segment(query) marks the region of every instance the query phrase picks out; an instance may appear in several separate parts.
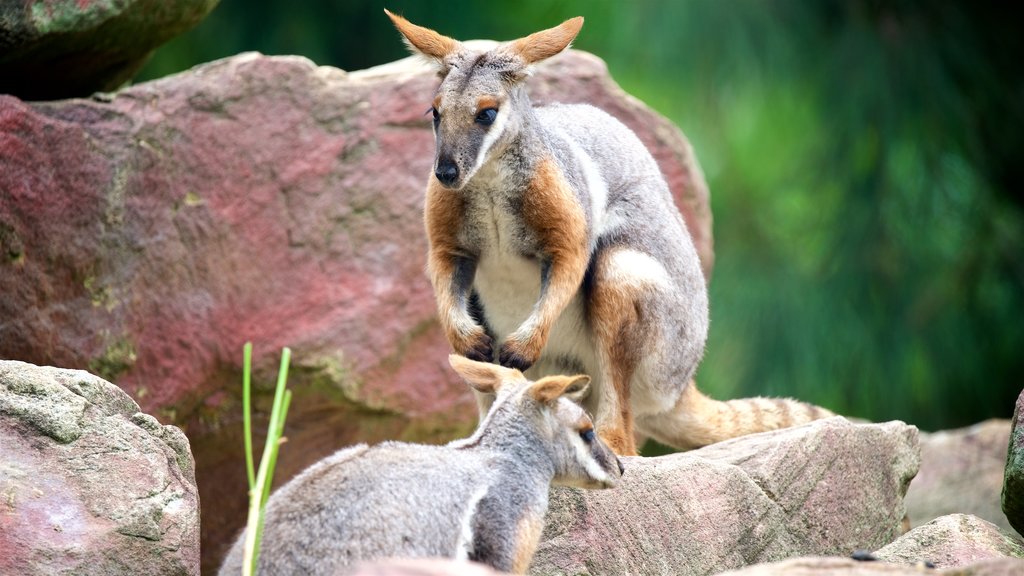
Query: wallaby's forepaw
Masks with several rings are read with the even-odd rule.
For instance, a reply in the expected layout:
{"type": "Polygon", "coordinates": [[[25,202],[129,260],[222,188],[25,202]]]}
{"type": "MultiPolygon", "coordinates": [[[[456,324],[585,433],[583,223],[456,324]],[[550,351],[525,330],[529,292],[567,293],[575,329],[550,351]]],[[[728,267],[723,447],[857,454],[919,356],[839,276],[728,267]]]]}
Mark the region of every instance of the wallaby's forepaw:
{"type": "Polygon", "coordinates": [[[472,360],[483,362],[493,362],[494,357],[493,350],[493,340],[483,329],[479,329],[471,337],[466,339],[462,346],[455,346],[457,352],[472,360]]]}
{"type": "Polygon", "coordinates": [[[529,352],[529,348],[517,340],[513,339],[509,339],[502,346],[499,352],[499,364],[506,367],[517,369],[524,372],[532,366],[537,361],[537,354],[529,352]]]}

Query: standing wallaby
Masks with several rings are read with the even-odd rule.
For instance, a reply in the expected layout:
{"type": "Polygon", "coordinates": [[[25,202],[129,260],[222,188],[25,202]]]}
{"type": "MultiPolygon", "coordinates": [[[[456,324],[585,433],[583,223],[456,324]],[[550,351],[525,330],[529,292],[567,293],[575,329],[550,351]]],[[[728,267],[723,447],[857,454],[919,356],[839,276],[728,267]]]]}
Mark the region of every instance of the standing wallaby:
{"type": "MultiPolygon", "coordinates": [[[[793,401],[760,398],[719,402],[702,395],[691,381],[707,341],[709,302],[696,251],[654,158],[628,128],[601,110],[585,105],[532,106],[523,85],[531,66],[566,49],[582,27],[583,18],[573,18],[556,27],[480,52],[386,11],[412,50],[436,64],[442,79],[432,102],[436,154],[426,193],[425,221],[429,244],[428,267],[445,333],[456,353],[526,371],[530,376],[579,371],[592,376],[592,395],[585,401],[603,438],[618,454],[636,454],[634,430],[676,447],[692,448],[743,434],[779,428],[831,414],[823,409],[793,401]]],[[[493,399],[477,394],[482,414],[493,399]]]]}
{"type": "MultiPolygon", "coordinates": [[[[529,565],[541,534],[551,483],[588,488],[611,488],[622,474],[621,462],[595,434],[592,422],[580,406],[570,399],[586,393],[589,376],[550,376],[531,383],[520,371],[451,355],[450,364],[476,391],[497,396],[492,408],[471,437],[441,447],[390,442],[371,447],[360,445],[339,451],[307,469],[273,494],[267,504],[257,573],[269,575],[335,575],[353,563],[388,557],[443,557],[474,560],[504,571],[523,573],[529,565]]],[[[244,532],[232,547],[220,571],[221,576],[241,574],[244,532]]]]}

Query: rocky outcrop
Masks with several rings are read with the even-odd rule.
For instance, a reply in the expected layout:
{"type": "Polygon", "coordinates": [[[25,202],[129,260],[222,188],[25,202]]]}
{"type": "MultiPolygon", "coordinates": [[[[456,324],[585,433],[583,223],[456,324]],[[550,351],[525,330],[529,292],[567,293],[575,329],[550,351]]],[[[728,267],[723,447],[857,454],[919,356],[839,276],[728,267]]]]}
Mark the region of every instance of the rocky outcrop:
{"type": "Polygon", "coordinates": [[[914,529],[870,555],[861,554],[862,558],[870,561],[856,561],[847,557],[804,557],[751,566],[723,573],[722,576],[909,576],[925,573],[940,576],[1015,576],[1024,573],[1024,542],[1014,536],[1004,533],[994,524],[970,515],[955,514],[941,517],[914,529]]]}
{"type": "MultiPolygon", "coordinates": [[[[429,118],[424,115],[438,79],[412,60],[356,73],[316,66],[304,58],[244,54],[121,91],[109,99],[30,104],[0,95],[0,344],[0,357],[89,370],[124,388],[146,411],[183,428],[192,442],[203,503],[204,562],[216,562],[243,522],[245,498],[239,399],[241,348],[253,340],[257,411],[266,411],[281,346],[294,350],[289,384],[294,393],[276,478],[281,481],[343,445],[387,439],[438,441],[468,434],[476,421],[476,403],[445,364],[449,348],[436,322],[434,297],[424,272],[426,245],[422,222],[423,191],[434,153],[429,118]]],[[[695,237],[706,271],[712,262],[707,188],[687,142],[676,127],[618,89],[599,58],[571,51],[539,67],[529,86],[539,101],[587,101],[611,112],[633,128],[655,154],[695,237]]]]}
{"type": "Polygon", "coordinates": [[[1020,534],[1024,536],[1024,392],[1022,392],[1017,401],[1013,415],[1007,456],[1004,471],[1004,478],[1001,493],[1001,507],[1009,524],[1020,534]]]}
{"type": "Polygon", "coordinates": [[[1000,508],[999,495],[1003,481],[1003,474],[1007,459],[1007,442],[1010,432],[1010,421],[1002,419],[992,419],[966,428],[921,434],[921,469],[908,490],[906,500],[908,516],[913,526],[920,526],[944,515],[961,513],[974,515],[995,524],[1005,530],[1012,530],[1000,508]]]}
{"type": "Polygon", "coordinates": [[[856,561],[848,558],[826,557],[801,557],[772,563],[756,565],[741,569],[721,573],[721,576],[920,576],[924,574],[932,576],[1019,576],[1024,570],[1024,560],[1009,558],[981,561],[961,568],[941,570],[930,569],[920,563],[910,564],[895,564],[873,561],[856,561]]]}
{"type": "Polygon", "coordinates": [[[883,424],[852,424],[838,417],[800,427],[740,438],[686,453],[654,458],[625,458],[625,474],[616,489],[601,491],[553,489],[547,525],[530,573],[540,575],[587,574],[704,575],[753,564],[803,555],[848,555],[856,549],[876,549],[897,538],[904,513],[903,496],[919,465],[917,429],[899,422],[883,424]]]}
{"type": "Polygon", "coordinates": [[[156,47],[199,23],[220,0],[77,0],[29,0],[0,3],[0,93],[13,94],[27,100],[47,100],[89,95],[96,91],[113,90],[131,78],[145,62],[156,47]]]}
{"type": "Polygon", "coordinates": [[[953,514],[938,518],[922,526],[915,528],[873,554],[878,558],[889,562],[905,564],[926,561],[938,568],[955,568],[969,565],[979,561],[1006,557],[1024,558],[1024,541],[1003,532],[995,525],[977,517],[964,514],[953,514]]]}
{"type": "Polygon", "coordinates": [[[160,425],[153,417],[139,411],[139,406],[119,388],[86,372],[35,366],[17,361],[0,361],[0,574],[36,575],[73,574],[127,574],[182,575],[199,573],[199,504],[189,443],[179,428],[160,425]]]}

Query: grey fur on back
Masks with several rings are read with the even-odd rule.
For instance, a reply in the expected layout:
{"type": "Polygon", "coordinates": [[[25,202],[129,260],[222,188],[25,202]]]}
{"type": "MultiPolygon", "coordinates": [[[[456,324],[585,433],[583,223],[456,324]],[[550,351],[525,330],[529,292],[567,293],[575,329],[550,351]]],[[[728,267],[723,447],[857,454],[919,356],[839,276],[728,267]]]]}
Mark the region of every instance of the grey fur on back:
{"type": "MultiPolygon", "coordinates": [[[[485,453],[461,454],[446,447],[387,443],[371,448],[361,445],[343,450],[315,464],[280,489],[268,503],[259,563],[259,574],[290,574],[333,575],[341,567],[362,561],[392,556],[407,557],[457,557],[461,525],[467,515],[471,515],[475,491],[494,482],[494,473],[485,453]]],[[[239,537],[229,553],[220,574],[241,574],[243,537],[239,537]]]]}
{"type": "MultiPolygon", "coordinates": [[[[440,557],[475,560],[505,571],[524,571],[533,553],[547,506],[547,493],[553,481],[588,487],[610,487],[622,472],[617,458],[592,433],[593,424],[580,407],[561,394],[576,394],[585,389],[586,377],[555,377],[531,383],[518,371],[458,358],[451,362],[471,384],[497,393],[497,401],[472,437],[437,447],[388,441],[374,447],[360,445],[344,449],[311,466],[273,494],[267,505],[257,573],[281,575],[293,574],[334,575],[356,563],[389,557],[440,557]],[[581,432],[591,430],[589,441],[581,432]]],[[[221,576],[241,574],[244,531],[231,549],[220,570],[221,576]]]]}

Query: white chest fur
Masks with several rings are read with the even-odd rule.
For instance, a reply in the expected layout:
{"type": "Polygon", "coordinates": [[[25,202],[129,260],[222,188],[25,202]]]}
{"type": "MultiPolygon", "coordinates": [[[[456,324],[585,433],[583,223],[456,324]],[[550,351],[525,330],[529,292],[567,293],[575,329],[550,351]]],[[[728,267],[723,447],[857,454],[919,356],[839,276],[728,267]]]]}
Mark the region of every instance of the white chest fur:
{"type": "MultiPolygon", "coordinates": [[[[498,342],[502,342],[529,318],[539,300],[541,287],[541,263],[537,260],[521,256],[511,239],[516,225],[506,216],[496,216],[489,224],[487,247],[482,251],[475,276],[474,287],[483,305],[487,323],[497,338],[498,342]]],[[[592,340],[585,316],[585,308],[582,294],[577,293],[553,325],[542,357],[570,357],[585,366],[591,366],[595,359],[592,340]]]]}

